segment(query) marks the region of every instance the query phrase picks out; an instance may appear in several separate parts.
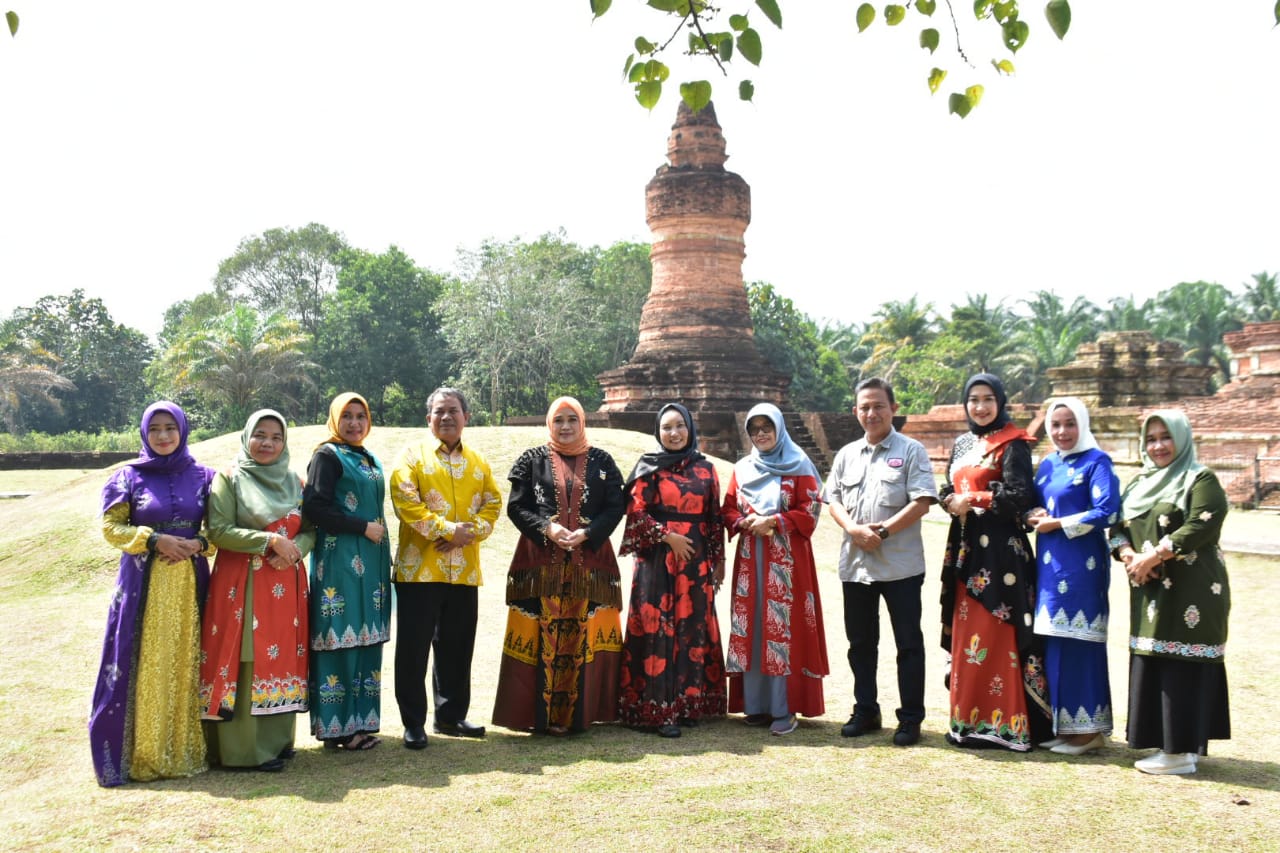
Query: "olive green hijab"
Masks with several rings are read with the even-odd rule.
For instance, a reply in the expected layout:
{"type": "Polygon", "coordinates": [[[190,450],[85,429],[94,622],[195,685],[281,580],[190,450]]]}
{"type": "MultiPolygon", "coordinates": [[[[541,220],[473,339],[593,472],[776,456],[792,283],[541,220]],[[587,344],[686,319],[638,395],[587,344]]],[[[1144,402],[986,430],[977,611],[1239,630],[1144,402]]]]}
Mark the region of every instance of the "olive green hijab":
{"type": "Polygon", "coordinates": [[[1128,485],[1123,495],[1123,515],[1125,519],[1132,519],[1145,513],[1158,503],[1165,502],[1181,506],[1197,475],[1205,466],[1198,463],[1190,424],[1185,414],[1177,410],[1159,410],[1149,415],[1142,424],[1140,452],[1143,465],[1141,471],[1128,485]],[[1146,452],[1147,435],[1153,421],[1162,421],[1174,440],[1175,456],[1165,468],[1158,468],[1146,452]]]}
{"type": "Polygon", "coordinates": [[[231,477],[236,497],[236,524],[241,527],[259,530],[282,518],[291,510],[299,506],[301,491],[300,478],[290,470],[286,419],[275,410],[263,409],[250,415],[242,432],[241,449],[237,456],[231,477]],[[259,422],[268,418],[278,421],[284,436],[284,447],[276,461],[268,465],[261,465],[253,459],[249,449],[249,442],[259,422]]]}

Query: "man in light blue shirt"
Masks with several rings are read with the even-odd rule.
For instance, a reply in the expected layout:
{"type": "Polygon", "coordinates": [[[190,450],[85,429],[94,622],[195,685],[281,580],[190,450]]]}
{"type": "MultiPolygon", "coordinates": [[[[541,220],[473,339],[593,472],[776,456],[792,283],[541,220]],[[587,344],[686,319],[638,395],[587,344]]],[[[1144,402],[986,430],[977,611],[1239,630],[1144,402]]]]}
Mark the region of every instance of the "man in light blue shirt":
{"type": "Polygon", "coordinates": [[[936,481],[924,445],[895,431],[892,418],[899,408],[889,383],[879,377],[863,380],[856,388],[855,412],[865,436],[841,449],[828,477],[823,496],[831,515],[844,531],[839,561],[849,662],[853,673],[855,701],[852,717],[841,729],[842,736],[854,737],[883,728],[877,696],[877,673],[880,597],[885,599],[896,643],[900,706],[893,742],[901,747],[918,743],[924,712],[925,652],[921,621],[921,591],[926,570],[920,523],[937,496],[936,481]]]}

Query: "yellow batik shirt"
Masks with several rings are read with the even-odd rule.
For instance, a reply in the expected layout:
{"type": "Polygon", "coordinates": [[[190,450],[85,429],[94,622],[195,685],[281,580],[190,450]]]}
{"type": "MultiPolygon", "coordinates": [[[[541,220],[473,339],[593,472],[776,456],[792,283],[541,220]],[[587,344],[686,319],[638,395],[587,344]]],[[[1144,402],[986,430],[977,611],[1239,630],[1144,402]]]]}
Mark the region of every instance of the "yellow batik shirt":
{"type": "Polygon", "coordinates": [[[395,512],[400,521],[398,546],[393,579],[398,582],[431,582],[478,586],[482,583],[479,556],[481,542],[489,536],[501,510],[501,496],[489,466],[482,455],[460,444],[451,453],[442,442],[432,440],[407,447],[390,476],[391,496],[395,512]],[[468,521],[474,526],[475,540],[460,549],[440,550],[436,542],[452,542],[457,525],[468,521]]]}

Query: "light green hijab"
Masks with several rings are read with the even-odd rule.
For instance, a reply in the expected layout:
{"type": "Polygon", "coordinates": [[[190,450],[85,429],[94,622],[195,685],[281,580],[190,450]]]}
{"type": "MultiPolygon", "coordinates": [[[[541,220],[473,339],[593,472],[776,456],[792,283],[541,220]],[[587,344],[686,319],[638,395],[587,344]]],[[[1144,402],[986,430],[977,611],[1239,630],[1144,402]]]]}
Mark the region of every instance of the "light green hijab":
{"type": "Polygon", "coordinates": [[[241,527],[259,530],[282,518],[291,510],[299,506],[301,491],[299,477],[290,471],[286,420],[279,412],[269,409],[255,411],[248,419],[241,436],[241,449],[237,456],[231,478],[237,501],[236,524],[241,527]],[[259,422],[265,418],[271,418],[279,422],[284,436],[284,448],[275,462],[268,465],[261,465],[252,458],[249,449],[249,441],[259,422]]]}
{"type": "Polygon", "coordinates": [[[1185,414],[1178,410],[1159,410],[1147,416],[1142,425],[1140,451],[1143,466],[1141,471],[1128,485],[1123,496],[1123,514],[1125,519],[1132,519],[1146,512],[1158,503],[1163,502],[1181,506],[1197,475],[1205,466],[1198,463],[1190,424],[1185,414]],[[1175,456],[1165,468],[1158,468],[1146,453],[1147,432],[1154,420],[1163,422],[1174,441],[1175,456]]]}

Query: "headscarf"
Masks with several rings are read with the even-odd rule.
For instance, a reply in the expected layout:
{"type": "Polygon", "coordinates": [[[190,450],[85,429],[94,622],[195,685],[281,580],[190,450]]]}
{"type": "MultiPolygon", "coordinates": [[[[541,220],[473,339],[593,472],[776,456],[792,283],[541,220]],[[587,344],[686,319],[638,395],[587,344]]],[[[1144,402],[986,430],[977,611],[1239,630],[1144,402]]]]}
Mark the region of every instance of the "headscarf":
{"type": "Polygon", "coordinates": [[[238,526],[259,530],[280,519],[299,505],[301,490],[299,478],[290,471],[286,421],[283,416],[271,409],[263,409],[252,414],[247,421],[241,437],[241,449],[236,458],[231,480],[236,498],[236,522],[238,526]],[[279,421],[284,438],[284,447],[276,461],[268,465],[262,465],[253,459],[249,449],[249,441],[259,422],[268,418],[279,421]]]}
{"type": "Polygon", "coordinates": [[[327,422],[329,436],[324,443],[334,443],[360,447],[372,429],[371,414],[367,402],[360,394],[353,392],[342,392],[330,404],[327,422]],[[339,431],[340,420],[343,410],[353,401],[358,401],[364,406],[366,413],[369,418],[369,428],[361,442],[353,444],[342,437],[339,431]]]}
{"type": "Polygon", "coordinates": [[[771,403],[759,403],[749,411],[744,422],[744,432],[754,417],[765,416],[772,420],[777,438],[775,446],[765,454],[752,444],[751,453],[735,464],[735,474],[739,491],[757,514],[774,514],[780,509],[781,476],[808,476],[820,481],[819,472],[805,452],[790,439],[780,410],[771,403]]]}
{"type": "Polygon", "coordinates": [[[1003,384],[1000,379],[990,373],[979,373],[971,377],[966,383],[962,394],[961,403],[965,410],[965,415],[970,431],[976,435],[982,436],[995,431],[1012,421],[1007,411],[1007,395],[1003,384]],[[996,399],[998,408],[996,417],[987,426],[979,426],[968,414],[968,400],[972,387],[978,384],[984,384],[992,388],[996,399]]]}
{"type": "Polygon", "coordinates": [[[658,449],[642,455],[631,472],[626,484],[628,488],[638,479],[649,475],[659,470],[669,470],[679,465],[701,460],[705,458],[699,451],[696,426],[690,413],[683,405],[676,403],[669,403],[661,407],[655,420],[654,435],[658,442],[658,449]],[[661,424],[663,417],[668,411],[677,411],[683,419],[688,431],[688,439],[685,447],[677,451],[670,451],[663,446],[661,436],[661,424]]]}
{"type": "Polygon", "coordinates": [[[1090,419],[1087,409],[1081,400],[1075,397],[1050,398],[1045,407],[1045,428],[1047,433],[1055,409],[1059,407],[1065,407],[1072,413],[1076,421],[1078,431],[1077,440],[1074,446],[1065,450],[1056,450],[1061,458],[1081,453],[1091,449],[1097,449],[1099,446],[1090,429],[1090,419]]]}
{"type": "Polygon", "coordinates": [[[139,470],[176,473],[196,463],[188,448],[189,424],[184,412],[177,404],[169,401],[158,401],[147,407],[142,416],[140,426],[142,445],[138,458],[126,464],[139,470]],[[179,427],[179,444],[172,453],[162,456],[155,453],[148,444],[148,428],[153,417],[161,411],[171,415],[179,427]]]}
{"type": "Polygon", "coordinates": [[[586,417],[582,406],[576,399],[570,396],[562,396],[552,402],[546,414],[546,423],[550,436],[549,446],[559,454],[571,457],[581,455],[590,447],[586,432],[586,417]],[[553,421],[556,414],[563,408],[568,408],[578,415],[582,429],[579,440],[571,445],[562,444],[556,439],[553,428],[553,421]]]}
{"type": "Polygon", "coordinates": [[[1138,475],[1129,483],[1122,497],[1124,518],[1131,519],[1141,515],[1161,501],[1180,506],[1198,473],[1206,467],[1198,463],[1190,424],[1185,414],[1178,410],[1159,410],[1147,416],[1142,424],[1140,451],[1143,466],[1138,475]],[[1157,420],[1163,422],[1173,439],[1175,450],[1174,458],[1163,468],[1157,467],[1146,452],[1146,442],[1151,423],[1157,420]]]}

